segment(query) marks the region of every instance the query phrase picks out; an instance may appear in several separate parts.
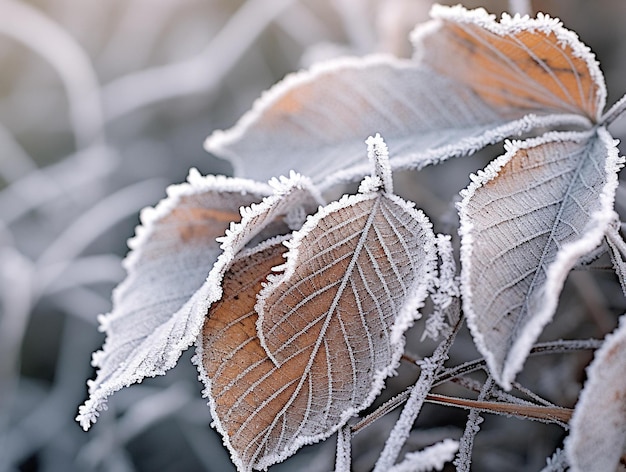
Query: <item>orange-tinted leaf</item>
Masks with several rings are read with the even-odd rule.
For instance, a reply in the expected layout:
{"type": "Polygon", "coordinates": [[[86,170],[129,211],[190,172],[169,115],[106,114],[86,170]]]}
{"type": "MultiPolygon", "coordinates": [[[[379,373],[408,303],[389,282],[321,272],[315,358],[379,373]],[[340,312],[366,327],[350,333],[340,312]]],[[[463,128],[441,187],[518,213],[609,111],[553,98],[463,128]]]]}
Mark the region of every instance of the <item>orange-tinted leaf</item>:
{"type": "MultiPolygon", "coordinates": [[[[387,191],[392,189],[385,144],[379,136],[370,140],[370,156],[375,162],[375,173],[361,184],[362,194],[346,197],[321,209],[293,236],[301,256],[318,256],[301,258],[292,250],[287,267],[292,274],[293,264],[307,272],[307,284],[285,289],[275,273],[263,291],[264,322],[276,320],[274,297],[287,290],[287,316],[280,321],[280,337],[266,328],[255,312],[256,297],[266,277],[282,263],[285,247],[272,240],[237,256],[223,277],[223,299],[210,308],[199,343],[195,361],[206,384],[215,423],[240,471],[267,467],[292,455],[300,446],[328,438],[360,410],[370,405],[383,386],[384,380],[397,369],[404,345],[403,333],[412,323],[432,281],[435,258],[435,244],[430,223],[422,213],[387,191]],[[258,336],[258,329],[265,329],[265,338],[273,348],[291,323],[297,333],[281,348],[273,350],[271,359],[258,336]],[[315,297],[308,290],[315,285],[321,288],[315,297]]],[[[288,287],[291,280],[289,276],[284,279],[288,287]]]]}
{"type": "Polygon", "coordinates": [[[604,107],[606,93],[603,76],[593,54],[578,38],[575,33],[564,28],[558,19],[554,19],[540,13],[536,19],[525,17],[511,17],[505,14],[499,22],[482,9],[469,11],[460,6],[450,8],[435,6],[431,14],[438,20],[438,25],[429,24],[425,27],[418,27],[413,36],[417,59],[443,75],[466,85],[493,107],[516,116],[524,108],[530,113],[541,111],[555,113],[572,113],[585,115],[592,121],[598,120],[604,107]]]}
{"type": "Polygon", "coordinates": [[[232,161],[236,175],[265,180],[272,175],[294,169],[326,188],[340,181],[358,180],[368,173],[369,168],[361,153],[361,140],[376,131],[381,133],[395,152],[391,159],[392,169],[419,168],[440,162],[450,157],[470,154],[489,144],[542,127],[571,126],[587,128],[601,116],[606,94],[603,76],[593,55],[574,33],[565,29],[559,21],[540,14],[537,19],[504,17],[499,23],[482,9],[469,11],[461,7],[437,7],[432,11],[436,19],[417,28],[413,34],[416,55],[410,60],[374,55],[358,58],[345,58],[314,65],[311,69],[290,75],[266,92],[231,130],[214,132],[205,142],[206,150],[232,161]]]}
{"type": "MultiPolygon", "coordinates": [[[[300,427],[310,417],[316,419],[309,404],[315,387],[308,378],[304,389],[289,409],[284,408],[301,381],[306,363],[306,352],[292,359],[279,370],[267,356],[256,335],[257,316],[254,307],[262,283],[273,267],[281,263],[286,247],[279,241],[246,252],[238,256],[224,276],[222,299],[210,308],[198,344],[196,362],[206,387],[205,395],[209,398],[213,418],[239,470],[248,470],[271,465],[298,448],[293,443],[300,427]]],[[[327,427],[323,423],[315,421],[304,430],[327,427]]]]}

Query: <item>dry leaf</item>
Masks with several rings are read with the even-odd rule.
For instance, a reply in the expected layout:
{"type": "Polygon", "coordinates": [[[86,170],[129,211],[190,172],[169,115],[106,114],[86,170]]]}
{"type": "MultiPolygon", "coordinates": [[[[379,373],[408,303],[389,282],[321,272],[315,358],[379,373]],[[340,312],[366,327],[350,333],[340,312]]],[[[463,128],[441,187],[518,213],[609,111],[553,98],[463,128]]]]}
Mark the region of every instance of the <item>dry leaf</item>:
{"type": "Polygon", "coordinates": [[[294,234],[284,277],[273,274],[260,295],[258,321],[254,305],[263,280],[283,259],[284,247],[272,240],[237,257],[224,275],[222,300],[211,308],[200,339],[196,358],[217,427],[231,453],[232,459],[239,469],[264,468],[285,459],[303,445],[325,439],[346,423],[348,419],[370,404],[381,389],[385,379],[397,369],[404,345],[403,334],[417,316],[434,273],[435,243],[430,224],[423,214],[391,193],[385,146],[380,138],[370,140],[370,154],[377,162],[375,175],[365,180],[361,187],[364,193],[346,197],[322,209],[294,234]],[[271,359],[258,337],[258,329],[264,329],[264,340],[271,353],[271,359]]]}
{"type": "Polygon", "coordinates": [[[416,28],[412,36],[416,53],[412,61],[383,56],[342,59],[316,65],[309,70],[290,75],[265,93],[232,129],[213,133],[204,144],[207,150],[232,161],[237,175],[265,180],[273,174],[295,169],[325,188],[340,181],[360,179],[370,171],[361,153],[361,139],[378,130],[393,149],[392,168],[420,168],[454,156],[469,154],[491,143],[541,127],[563,125],[588,127],[600,117],[606,94],[603,77],[593,55],[574,33],[563,28],[558,20],[541,15],[536,19],[504,16],[499,23],[482,9],[469,11],[461,7],[438,7],[433,8],[434,20],[416,28]]]}
{"type": "Polygon", "coordinates": [[[507,153],[494,161],[473,180],[469,188],[462,192],[463,200],[459,205],[462,242],[461,252],[463,306],[475,343],[486,359],[492,375],[504,388],[510,388],[511,382],[521,368],[533,344],[554,313],[565,278],[578,259],[595,248],[602,240],[605,231],[613,216],[612,210],[617,179],[616,171],[623,165],[623,159],[618,157],[616,143],[603,127],[594,132],[572,133],[549,133],[539,138],[509,145],[507,153]]]}
{"type": "Polygon", "coordinates": [[[564,28],[558,19],[539,13],[536,19],[517,16],[511,17],[504,13],[500,21],[482,9],[469,11],[461,6],[447,7],[436,5],[431,12],[436,21],[416,29],[412,37],[418,59],[429,65],[432,69],[469,87],[487,103],[498,110],[504,117],[508,113],[516,117],[522,109],[530,113],[568,113],[584,115],[592,121],[598,121],[605,105],[606,91],[603,76],[593,54],[578,38],[575,33],[564,28]]]}
{"type": "Polygon", "coordinates": [[[259,201],[271,192],[271,187],[247,180],[212,176],[202,177],[193,168],[186,183],[169,187],[168,196],[154,208],[144,209],[141,214],[142,226],[136,228],[136,237],[129,242],[131,250],[124,263],[129,275],[113,292],[113,312],[100,317],[101,328],[107,336],[103,349],[93,354],[93,366],[99,368],[96,379],[88,382],[90,398],[79,409],[77,420],[85,430],[95,422],[101,410],[106,408],[107,398],[114,392],[148,377],[161,375],[174,366],[183,351],[193,343],[201,328],[206,307],[203,293],[199,292],[221,250],[216,240],[232,222],[239,220],[239,207],[259,201]]]}

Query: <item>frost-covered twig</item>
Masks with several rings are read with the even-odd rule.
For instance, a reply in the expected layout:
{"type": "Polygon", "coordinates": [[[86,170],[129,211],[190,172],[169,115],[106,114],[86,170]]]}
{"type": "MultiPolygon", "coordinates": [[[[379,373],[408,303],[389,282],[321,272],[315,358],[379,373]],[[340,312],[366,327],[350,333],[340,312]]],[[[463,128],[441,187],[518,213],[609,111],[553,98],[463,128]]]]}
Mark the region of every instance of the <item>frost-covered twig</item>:
{"type": "MultiPolygon", "coordinates": [[[[461,438],[458,452],[453,464],[457,467],[457,472],[465,472],[470,470],[472,455],[473,442],[476,435],[480,429],[480,425],[483,420],[478,409],[472,409],[468,416],[465,430],[461,438]]],[[[478,401],[484,401],[489,395],[494,382],[490,375],[486,381],[478,397],[478,401]]]]}
{"type": "Polygon", "coordinates": [[[351,468],[351,443],[352,435],[350,425],[346,425],[337,432],[337,444],[336,453],[335,472],[350,472],[351,468]]]}
{"type": "MultiPolygon", "coordinates": [[[[541,343],[536,344],[531,351],[531,356],[572,352],[583,350],[594,350],[598,348],[602,345],[602,340],[588,339],[590,340],[565,340],[541,343]]],[[[386,402],[364,418],[352,426],[353,434],[357,434],[385,415],[406,402],[411,393],[413,386],[412,385],[386,402]]],[[[460,377],[477,371],[486,369],[486,364],[483,358],[467,362],[455,367],[447,369],[437,375],[433,387],[437,386],[460,377]]],[[[545,406],[555,406],[544,400],[545,406]]],[[[412,362],[417,363],[417,359],[411,359],[412,362]]],[[[405,352],[405,358],[409,356],[405,352]]],[[[542,403],[539,399],[537,403],[542,403]]]]}
{"type": "Polygon", "coordinates": [[[445,464],[454,458],[454,454],[458,451],[459,445],[457,441],[450,439],[446,439],[442,441],[417,452],[407,453],[404,460],[400,463],[391,468],[389,472],[428,472],[434,470],[442,470],[445,464]]]}
{"type": "Polygon", "coordinates": [[[455,406],[466,409],[476,410],[481,412],[500,414],[507,416],[515,416],[526,419],[537,420],[548,423],[556,423],[567,429],[567,422],[571,418],[572,410],[565,408],[529,405],[516,402],[512,403],[504,402],[491,402],[452,397],[434,394],[428,394],[425,401],[447,406],[455,406]]]}
{"type": "Polygon", "coordinates": [[[432,356],[420,362],[421,370],[420,376],[411,391],[399,419],[394,426],[375,465],[374,472],[380,472],[390,469],[395,463],[400,451],[408,436],[415,420],[420,412],[426,396],[431,389],[437,373],[442,367],[448,356],[448,352],[457,333],[460,328],[461,320],[459,320],[450,334],[435,350],[432,356]]]}
{"type": "Polygon", "coordinates": [[[459,279],[453,253],[451,242],[451,237],[447,235],[438,234],[436,243],[440,262],[437,276],[434,281],[430,296],[434,306],[433,311],[426,320],[424,331],[421,338],[422,342],[427,337],[436,340],[442,335],[446,335],[458,320],[460,316],[460,294],[459,279]]]}

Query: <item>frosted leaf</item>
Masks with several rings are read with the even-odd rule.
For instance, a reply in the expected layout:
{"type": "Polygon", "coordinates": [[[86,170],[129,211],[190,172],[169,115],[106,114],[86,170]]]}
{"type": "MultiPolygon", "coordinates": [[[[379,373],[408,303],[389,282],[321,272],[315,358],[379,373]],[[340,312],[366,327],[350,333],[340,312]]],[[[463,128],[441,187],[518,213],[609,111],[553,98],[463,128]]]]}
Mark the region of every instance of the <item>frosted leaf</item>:
{"type": "MultiPolygon", "coordinates": [[[[403,333],[418,315],[417,310],[424,300],[433,269],[435,256],[434,238],[430,224],[424,215],[397,197],[382,191],[348,196],[321,209],[294,234],[287,259],[286,276],[272,274],[260,297],[258,321],[254,307],[261,284],[271,270],[278,271],[286,247],[270,242],[238,255],[224,276],[222,299],[211,308],[200,339],[196,359],[209,398],[215,425],[222,434],[234,462],[240,470],[267,467],[288,457],[303,445],[325,439],[337,431],[357,412],[370,405],[382,388],[385,378],[396,370],[404,347],[403,333]],[[283,316],[277,312],[282,307],[291,310],[295,304],[300,306],[290,321],[277,323],[283,334],[290,323],[296,331],[284,349],[273,350],[273,361],[257,337],[263,322],[283,316]],[[316,299],[307,292],[315,283],[323,288],[316,299]],[[309,272],[304,286],[296,281],[302,271],[309,272]],[[275,304],[275,298],[288,293],[288,300],[275,304]],[[312,326],[302,332],[303,324],[312,326]],[[322,314],[322,322],[314,322],[322,314]]],[[[272,331],[264,338],[274,347],[277,332],[272,331]]]]}
{"type": "MultiPolygon", "coordinates": [[[[259,203],[241,208],[241,221],[237,223],[232,223],[226,231],[225,236],[218,238],[223,251],[208,278],[208,282],[212,282],[218,288],[224,272],[236,254],[247,245],[253,245],[257,239],[265,240],[273,236],[285,234],[299,228],[304,221],[304,216],[314,212],[323,202],[322,198],[317,189],[307,177],[291,172],[289,177],[272,178],[269,182],[272,194],[259,203]]],[[[220,299],[218,294],[215,300],[220,299]]]]}
{"type": "MultiPolygon", "coordinates": [[[[281,263],[286,248],[278,241],[271,241],[238,255],[226,272],[222,283],[223,293],[221,300],[211,306],[198,342],[194,359],[206,388],[203,393],[208,398],[215,427],[222,434],[224,443],[231,453],[231,459],[240,471],[248,471],[254,468],[266,467],[283,458],[277,458],[283,433],[283,426],[288,417],[276,418],[282,421],[276,424],[272,423],[285,402],[285,391],[298,381],[301,374],[296,358],[293,362],[294,367],[279,371],[267,356],[256,335],[256,314],[254,308],[256,297],[262,283],[273,267],[281,263]]],[[[285,432],[292,436],[294,431],[290,429],[285,432]]]]}
{"type": "Polygon", "coordinates": [[[94,353],[92,365],[99,368],[96,379],[88,382],[90,398],[80,407],[77,419],[85,430],[96,420],[101,410],[106,408],[107,398],[114,392],[148,377],[161,375],[174,366],[183,350],[192,344],[200,330],[206,307],[202,309],[202,295],[199,291],[220,252],[216,237],[222,235],[231,222],[239,220],[239,207],[256,202],[272,191],[269,186],[246,180],[212,176],[202,177],[192,168],[187,183],[170,186],[167,191],[168,196],[154,208],[144,209],[141,214],[142,225],[136,228],[136,236],[129,241],[131,251],[123,263],[129,275],[113,292],[113,312],[100,317],[101,329],[107,336],[102,350],[94,353]]]}
{"type": "Polygon", "coordinates": [[[265,93],[234,127],[226,131],[216,131],[204,142],[207,150],[232,161],[237,175],[264,180],[274,173],[283,173],[292,168],[310,177],[324,189],[339,181],[356,180],[369,173],[369,168],[361,153],[361,138],[376,132],[383,134],[394,153],[390,161],[391,168],[421,168],[450,157],[472,153],[486,145],[537,127],[567,124],[588,127],[599,115],[605,100],[604,82],[596,61],[587,47],[557,21],[544,16],[534,20],[504,17],[499,23],[482,10],[467,11],[460,7],[452,8],[439,7],[433,11],[437,18],[412,33],[416,51],[413,59],[405,60],[384,56],[340,59],[316,65],[309,70],[290,75],[265,93]]]}
{"type": "Polygon", "coordinates": [[[540,138],[509,144],[507,153],[495,160],[483,171],[472,177],[473,183],[462,192],[463,200],[459,205],[460,219],[463,307],[476,345],[485,358],[492,374],[499,384],[508,389],[541,331],[553,316],[565,278],[578,259],[599,245],[613,214],[612,209],[617,181],[616,171],[623,165],[614,141],[602,126],[594,132],[576,133],[549,133],[540,138]]]}
{"type": "Polygon", "coordinates": [[[541,13],[534,19],[517,15],[512,17],[504,13],[500,22],[481,8],[469,11],[462,6],[448,7],[435,5],[430,12],[436,21],[416,28],[412,35],[417,59],[426,63],[434,70],[469,87],[487,103],[498,109],[504,116],[508,113],[515,117],[522,109],[532,114],[540,110],[544,113],[570,113],[585,115],[592,121],[598,121],[605,105],[606,93],[604,79],[594,55],[579,39],[575,33],[564,28],[559,20],[541,13]]]}
{"type": "Polygon", "coordinates": [[[459,442],[451,439],[447,439],[428,447],[421,451],[407,453],[404,460],[400,463],[392,467],[388,472],[428,472],[434,470],[439,471],[443,469],[446,463],[452,461],[459,447],[459,442]]]}
{"type": "Polygon", "coordinates": [[[611,225],[607,229],[606,239],[614,269],[618,277],[623,293],[626,294],[626,243],[620,235],[619,230],[620,223],[616,214],[616,217],[611,225]]]}
{"type": "MultiPolygon", "coordinates": [[[[347,195],[323,208],[310,218],[288,243],[287,263],[276,270],[284,270],[283,274],[273,276],[260,294],[257,309],[259,316],[258,330],[261,342],[275,363],[280,365],[304,349],[309,355],[307,374],[328,345],[335,350],[333,356],[339,358],[343,369],[340,377],[349,387],[336,400],[365,407],[380,389],[384,378],[394,370],[404,345],[403,334],[418,316],[417,309],[422,305],[434,272],[435,244],[430,222],[422,213],[395,195],[385,192],[385,185],[381,183],[380,191],[368,184],[360,187],[373,189],[366,193],[347,195]]],[[[387,183],[389,169],[372,178],[387,183]]],[[[385,166],[376,160],[375,173],[385,166]]],[[[352,413],[359,410],[345,407],[352,413]]]]}
{"type": "Polygon", "coordinates": [[[205,308],[204,315],[211,304],[221,299],[222,295],[222,280],[237,254],[260,239],[265,240],[269,238],[290,233],[296,223],[292,214],[302,212],[308,214],[314,211],[322,202],[321,196],[308,178],[292,172],[289,177],[274,178],[269,183],[273,193],[258,203],[252,204],[248,207],[240,207],[241,221],[237,223],[233,222],[222,237],[217,238],[222,252],[210,272],[202,288],[203,298],[205,308]]]}
{"type": "Polygon", "coordinates": [[[565,450],[572,472],[595,470],[616,471],[621,459],[626,452],[626,376],[624,370],[626,363],[626,316],[622,315],[619,326],[613,333],[607,336],[601,348],[596,351],[593,361],[587,369],[587,380],[580,396],[570,423],[570,434],[565,442],[565,450]]]}

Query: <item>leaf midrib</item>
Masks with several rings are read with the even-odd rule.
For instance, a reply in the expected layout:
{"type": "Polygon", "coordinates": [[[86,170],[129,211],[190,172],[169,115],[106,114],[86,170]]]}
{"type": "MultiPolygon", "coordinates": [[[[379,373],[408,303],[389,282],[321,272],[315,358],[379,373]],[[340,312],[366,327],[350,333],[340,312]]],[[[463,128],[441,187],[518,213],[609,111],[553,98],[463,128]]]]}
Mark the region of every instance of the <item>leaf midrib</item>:
{"type": "MultiPolygon", "coordinates": [[[[534,293],[539,272],[541,271],[545,264],[549,250],[548,249],[553,241],[556,242],[554,236],[559,225],[565,207],[565,203],[570,197],[574,183],[578,180],[585,162],[585,156],[589,156],[589,149],[593,146],[594,138],[598,134],[594,134],[589,137],[585,146],[579,153],[579,161],[576,167],[573,175],[559,205],[559,209],[554,219],[547,242],[544,246],[542,253],[537,265],[537,269],[535,270],[521,308],[512,328],[512,332],[517,333],[523,320],[526,319],[530,297],[534,293]]],[[[517,337],[510,336],[507,341],[508,353],[513,344],[517,339],[517,337]]],[[[546,268],[546,279],[548,277],[546,268]]]]}

